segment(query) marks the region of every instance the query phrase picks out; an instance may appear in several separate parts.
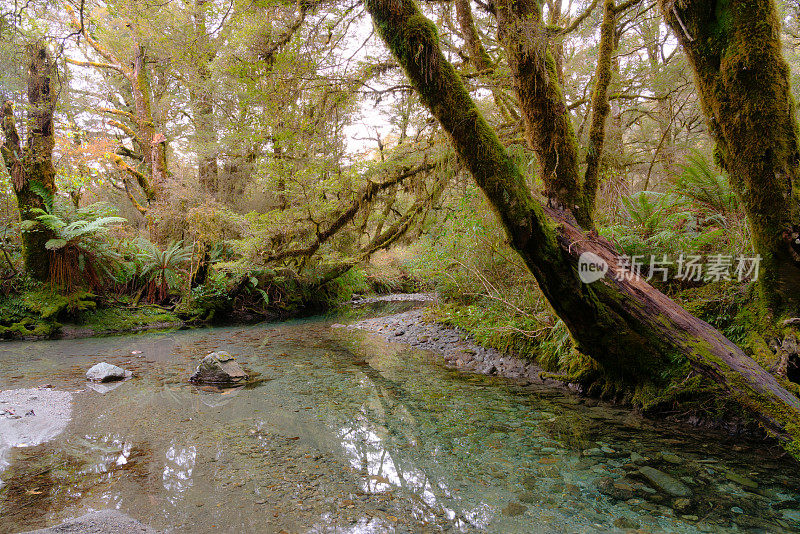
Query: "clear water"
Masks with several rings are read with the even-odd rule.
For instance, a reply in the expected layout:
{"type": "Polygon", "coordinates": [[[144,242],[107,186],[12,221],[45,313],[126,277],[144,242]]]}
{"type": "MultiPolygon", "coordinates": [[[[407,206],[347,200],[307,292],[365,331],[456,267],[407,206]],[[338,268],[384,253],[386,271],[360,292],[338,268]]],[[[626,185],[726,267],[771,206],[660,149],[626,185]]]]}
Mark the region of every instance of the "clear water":
{"type": "Polygon", "coordinates": [[[651,424],[624,410],[583,400],[558,391],[447,370],[431,355],[360,333],[331,328],[328,318],[278,324],[96,339],[0,344],[0,389],[50,385],[75,392],[73,421],[57,439],[35,447],[15,449],[0,492],[0,533],[44,527],[95,509],[114,507],[165,532],[570,532],[603,532],[636,529],[647,532],[795,532],[800,530],[800,474],[795,463],[779,456],[778,450],[697,429],[651,424]],[[196,388],[186,382],[199,356],[224,348],[262,380],[253,387],[219,393],[196,388]],[[87,388],[82,375],[96,361],[106,361],[133,370],[137,377],[104,394],[87,388]],[[692,488],[693,496],[684,502],[669,496],[638,475],[630,454],[692,488]],[[598,489],[628,474],[621,487],[634,493],[610,497],[598,489]],[[758,488],[748,488],[741,477],[757,482],[758,488]]]}

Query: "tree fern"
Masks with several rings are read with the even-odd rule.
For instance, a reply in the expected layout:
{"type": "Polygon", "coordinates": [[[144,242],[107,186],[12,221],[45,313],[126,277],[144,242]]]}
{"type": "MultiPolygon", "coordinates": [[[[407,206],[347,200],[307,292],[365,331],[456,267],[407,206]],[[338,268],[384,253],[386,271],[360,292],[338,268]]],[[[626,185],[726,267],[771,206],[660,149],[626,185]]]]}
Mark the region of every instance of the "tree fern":
{"type": "Polygon", "coordinates": [[[55,234],[54,238],[47,241],[45,245],[51,255],[51,269],[50,278],[52,283],[68,291],[74,290],[77,286],[82,285],[95,289],[102,289],[108,280],[114,278],[114,271],[122,259],[118,252],[111,247],[106,236],[110,226],[126,222],[125,218],[109,215],[111,211],[107,204],[95,204],[82,209],[60,213],[37,210],[36,222],[49,229],[55,234]]]}
{"type": "Polygon", "coordinates": [[[724,215],[730,215],[739,211],[739,203],[730,185],[728,177],[723,173],[717,172],[707,158],[699,152],[695,151],[687,157],[687,161],[681,167],[681,173],[674,181],[674,193],[688,199],[707,211],[724,215]]]}
{"type": "Polygon", "coordinates": [[[140,238],[135,242],[139,249],[137,256],[139,264],[139,278],[144,281],[148,300],[155,302],[162,302],[167,299],[171,291],[178,287],[182,276],[188,273],[186,268],[192,258],[192,247],[184,247],[182,241],[174,242],[163,249],[146,239],[140,238]]]}

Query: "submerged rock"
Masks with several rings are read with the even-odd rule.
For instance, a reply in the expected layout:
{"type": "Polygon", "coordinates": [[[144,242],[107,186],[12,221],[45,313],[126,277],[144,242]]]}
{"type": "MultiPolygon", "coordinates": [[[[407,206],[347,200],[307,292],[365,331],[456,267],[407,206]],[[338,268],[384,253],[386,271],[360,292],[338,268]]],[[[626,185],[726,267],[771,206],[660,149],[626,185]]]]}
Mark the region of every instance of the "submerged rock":
{"type": "Polygon", "coordinates": [[[758,483],[746,477],[737,474],[733,472],[726,473],[726,478],[740,485],[750,489],[755,489],[759,487],[758,483]]]}
{"type": "Polygon", "coordinates": [[[126,379],[132,375],[131,371],[127,371],[122,368],[105,362],[102,362],[95,365],[88,370],[86,374],[87,380],[98,382],[107,382],[126,379]]]}
{"type": "Polygon", "coordinates": [[[692,495],[691,489],[681,482],[669,475],[649,466],[644,466],[639,469],[639,473],[647,479],[654,485],[664,492],[672,496],[679,497],[688,497],[692,495]]]}
{"type": "Polygon", "coordinates": [[[230,354],[224,351],[217,351],[206,356],[202,359],[195,372],[190,379],[191,383],[202,384],[208,384],[220,386],[232,385],[239,385],[245,382],[249,378],[246,373],[230,354]]]}
{"type": "Polygon", "coordinates": [[[511,501],[507,505],[507,506],[502,509],[502,513],[507,516],[516,516],[524,514],[527,511],[528,507],[520,503],[511,501]]]}

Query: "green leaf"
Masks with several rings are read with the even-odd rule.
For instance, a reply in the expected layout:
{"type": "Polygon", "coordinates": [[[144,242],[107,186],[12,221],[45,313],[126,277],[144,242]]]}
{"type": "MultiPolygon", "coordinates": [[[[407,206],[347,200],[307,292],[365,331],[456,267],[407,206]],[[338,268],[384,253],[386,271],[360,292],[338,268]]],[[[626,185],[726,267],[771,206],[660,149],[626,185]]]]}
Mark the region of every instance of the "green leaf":
{"type": "Polygon", "coordinates": [[[270,301],[269,294],[265,291],[260,289],[256,289],[261,295],[265,305],[269,305],[270,301]]]}
{"type": "Polygon", "coordinates": [[[56,238],[58,239],[52,239],[48,240],[45,244],[45,248],[49,250],[57,250],[62,248],[66,246],[68,242],[64,239],[56,238]]]}
{"type": "Polygon", "coordinates": [[[37,227],[38,225],[37,221],[29,220],[25,220],[21,222],[20,227],[21,231],[25,232],[30,231],[37,227]]]}

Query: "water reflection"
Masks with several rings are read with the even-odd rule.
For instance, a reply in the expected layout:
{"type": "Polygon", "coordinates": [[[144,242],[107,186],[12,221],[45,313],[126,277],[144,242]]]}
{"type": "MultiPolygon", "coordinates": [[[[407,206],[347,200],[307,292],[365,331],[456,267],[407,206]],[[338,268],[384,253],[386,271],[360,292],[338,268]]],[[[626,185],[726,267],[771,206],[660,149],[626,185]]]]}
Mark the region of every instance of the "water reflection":
{"type": "Polygon", "coordinates": [[[94,508],[113,507],[172,532],[383,532],[388,531],[594,532],[638,528],[649,532],[750,531],[790,532],[800,530],[800,480],[795,465],[759,445],[726,442],[723,436],[684,435],[673,426],[664,430],[614,407],[585,405],[559,391],[518,387],[497,378],[460,375],[444,369],[426,355],[358,333],[330,329],[324,321],[302,321],[287,324],[39,344],[6,344],[0,362],[0,388],[36,385],[43,376],[62,389],[82,389],[85,369],[100,359],[134,370],[136,377],[101,396],[91,391],[75,394],[76,417],[61,437],[48,444],[48,453],[17,455],[10,470],[14,491],[0,490],[0,506],[5,511],[26,503],[20,520],[0,519],[0,533],[36,527],[94,508]],[[246,367],[268,379],[252,389],[208,391],[186,383],[199,357],[216,348],[230,351],[246,367]],[[649,466],[692,490],[692,496],[681,501],[640,474],[641,466],[649,466]],[[26,495],[32,481],[48,490],[40,495],[26,495]],[[46,483],[31,475],[48,468],[46,483]]]}
{"type": "Polygon", "coordinates": [[[183,493],[192,486],[192,475],[195,465],[197,453],[195,446],[178,449],[172,445],[166,452],[166,461],[162,476],[164,488],[170,496],[170,498],[177,498],[178,495],[173,495],[183,493]]]}

